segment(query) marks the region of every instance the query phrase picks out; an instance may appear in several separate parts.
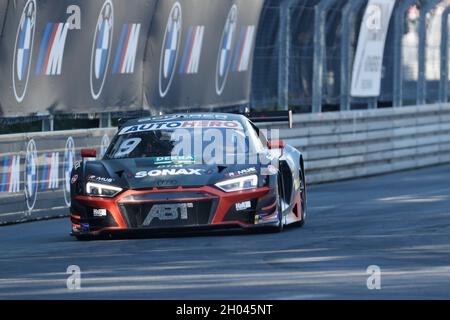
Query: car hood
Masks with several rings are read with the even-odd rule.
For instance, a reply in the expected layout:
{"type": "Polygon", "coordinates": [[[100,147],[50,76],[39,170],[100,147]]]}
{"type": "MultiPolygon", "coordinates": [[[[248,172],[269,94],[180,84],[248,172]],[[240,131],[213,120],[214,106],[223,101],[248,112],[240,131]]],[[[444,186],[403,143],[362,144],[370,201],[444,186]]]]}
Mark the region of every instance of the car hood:
{"type": "Polygon", "coordinates": [[[151,159],[141,158],[139,159],[126,159],[91,161],[87,161],[85,169],[85,180],[117,186],[129,189],[163,188],[186,187],[192,187],[211,186],[220,181],[238,176],[246,175],[259,172],[260,165],[230,165],[226,166],[194,164],[177,164],[173,163],[164,165],[156,164],[151,159]]]}

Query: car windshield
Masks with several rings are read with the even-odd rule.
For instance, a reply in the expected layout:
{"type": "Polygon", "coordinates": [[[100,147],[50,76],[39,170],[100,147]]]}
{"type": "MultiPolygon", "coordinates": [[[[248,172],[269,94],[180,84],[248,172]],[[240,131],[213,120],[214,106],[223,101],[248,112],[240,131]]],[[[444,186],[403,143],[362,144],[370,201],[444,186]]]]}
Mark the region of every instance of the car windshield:
{"type": "Polygon", "coordinates": [[[183,162],[189,162],[215,164],[224,164],[230,162],[236,163],[236,159],[230,159],[242,155],[257,154],[264,149],[254,129],[245,122],[244,126],[240,121],[199,121],[193,122],[181,121],[155,122],[121,128],[106,152],[104,159],[151,158],[159,163],[164,162],[170,163],[183,162]]]}

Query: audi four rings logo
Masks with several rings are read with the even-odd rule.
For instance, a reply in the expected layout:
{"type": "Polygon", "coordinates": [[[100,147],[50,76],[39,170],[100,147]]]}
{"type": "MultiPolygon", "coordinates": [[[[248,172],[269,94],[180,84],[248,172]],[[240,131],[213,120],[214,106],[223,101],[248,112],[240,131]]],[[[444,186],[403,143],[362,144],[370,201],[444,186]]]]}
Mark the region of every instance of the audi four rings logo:
{"type": "Polygon", "coordinates": [[[28,0],[22,12],[19,24],[17,31],[14,50],[12,75],[14,95],[18,103],[22,102],[26,93],[31,66],[31,62],[33,53],[33,47],[35,34],[36,20],[36,0],[28,0]]]}
{"type": "Polygon", "coordinates": [[[92,46],[90,72],[90,83],[91,93],[94,100],[97,100],[101,94],[105,81],[109,65],[112,43],[114,20],[114,13],[112,1],[107,0],[103,5],[97,20],[97,22],[92,46]]]}
{"type": "Polygon", "coordinates": [[[220,44],[218,55],[216,71],[216,94],[221,95],[224,89],[227,79],[230,68],[232,57],[232,52],[236,29],[238,11],[236,5],[233,5],[229,12],[223,31],[221,39],[220,44]]]}
{"type": "Polygon", "coordinates": [[[181,36],[182,26],[182,11],[180,3],[176,2],[173,6],[169,14],[169,17],[167,22],[163,40],[160,58],[159,83],[159,92],[161,97],[165,97],[169,90],[171,85],[176,68],[181,36]]]}
{"type": "Polygon", "coordinates": [[[25,193],[27,207],[30,213],[34,207],[36,201],[37,195],[38,186],[37,157],[37,150],[36,145],[34,140],[29,140],[26,151],[25,170],[25,178],[24,176],[25,184],[25,193]]]}

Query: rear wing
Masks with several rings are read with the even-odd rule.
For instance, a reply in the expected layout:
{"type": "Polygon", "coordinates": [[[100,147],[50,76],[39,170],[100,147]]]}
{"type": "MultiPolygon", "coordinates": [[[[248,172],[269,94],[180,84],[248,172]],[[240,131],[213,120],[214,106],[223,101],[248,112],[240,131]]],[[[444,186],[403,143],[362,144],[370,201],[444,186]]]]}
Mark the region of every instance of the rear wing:
{"type": "Polygon", "coordinates": [[[293,127],[293,117],[292,110],[288,110],[290,111],[279,111],[257,112],[250,112],[246,114],[247,118],[254,123],[260,123],[281,122],[288,123],[290,129],[291,128],[293,127]]]}

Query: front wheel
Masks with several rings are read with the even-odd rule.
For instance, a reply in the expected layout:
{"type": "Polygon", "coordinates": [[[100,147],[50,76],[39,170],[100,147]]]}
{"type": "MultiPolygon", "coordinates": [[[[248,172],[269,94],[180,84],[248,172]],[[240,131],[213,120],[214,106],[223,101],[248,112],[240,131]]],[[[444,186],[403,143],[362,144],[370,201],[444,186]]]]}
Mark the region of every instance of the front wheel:
{"type": "Polygon", "coordinates": [[[306,180],[303,171],[300,171],[300,188],[301,208],[301,219],[299,222],[295,223],[295,226],[300,227],[301,227],[305,224],[307,215],[307,197],[306,180]]]}
{"type": "Polygon", "coordinates": [[[278,201],[277,205],[278,215],[278,226],[275,226],[270,229],[274,232],[282,232],[284,228],[283,216],[282,205],[282,183],[280,175],[278,178],[278,193],[277,197],[278,201]]]}

